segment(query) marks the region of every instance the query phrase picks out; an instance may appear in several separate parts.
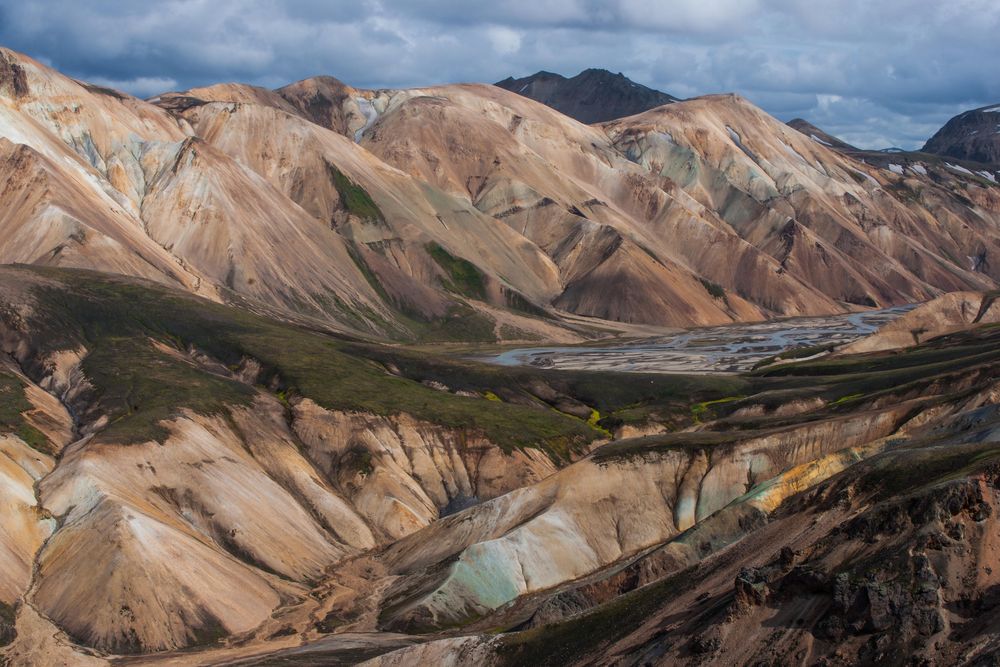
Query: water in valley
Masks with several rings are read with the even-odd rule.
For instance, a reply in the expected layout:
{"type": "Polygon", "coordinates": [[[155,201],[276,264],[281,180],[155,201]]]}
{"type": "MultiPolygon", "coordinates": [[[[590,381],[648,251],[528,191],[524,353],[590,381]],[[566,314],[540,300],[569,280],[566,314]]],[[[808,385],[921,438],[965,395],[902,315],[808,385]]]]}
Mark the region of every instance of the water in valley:
{"type": "Polygon", "coordinates": [[[792,348],[843,344],[869,334],[916,306],[908,305],[883,310],[832,316],[795,318],[753,323],[690,329],[673,334],[615,344],[587,347],[578,346],[519,348],[481,359],[491,363],[507,366],[529,365],[547,368],[573,370],[610,370],[630,372],[691,372],[728,373],[748,370],[760,361],[792,348]]]}

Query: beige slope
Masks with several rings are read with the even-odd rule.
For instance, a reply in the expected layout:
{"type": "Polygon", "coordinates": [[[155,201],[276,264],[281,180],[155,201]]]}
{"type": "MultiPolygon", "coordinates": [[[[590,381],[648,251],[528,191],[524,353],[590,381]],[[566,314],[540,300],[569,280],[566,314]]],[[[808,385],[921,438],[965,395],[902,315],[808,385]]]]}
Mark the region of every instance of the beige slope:
{"type": "Polygon", "coordinates": [[[535,450],[506,455],[486,440],[470,440],[401,415],[393,418],[327,412],[306,400],[295,405],[290,432],[281,404],[262,394],[251,408],[233,408],[229,419],[187,413],[166,424],[172,435],[163,443],[102,444],[97,438],[74,446],[39,487],[46,508],[61,520],[59,529],[40,552],[37,578],[28,600],[84,644],[113,652],[167,650],[248,631],[265,622],[278,605],[302,600],[306,590],[299,585],[319,578],[325,568],[431,524],[452,501],[494,497],[542,479],[554,470],[551,461],[535,450]],[[79,565],[86,559],[88,576],[81,579],[79,565]]]}
{"type": "Polygon", "coordinates": [[[227,289],[272,307],[305,313],[370,333],[414,333],[406,319],[439,320],[470,296],[500,308],[527,300],[529,307],[575,315],[654,325],[712,324],[782,315],[818,314],[923,300],[945,291],[990,288],[1000,276],[997,189],[950,174],[881,171],[829,150],[734,96],[715,96],[684,102],[597,127],[582,125],[541,104],[493,86],[460,85],[398,91],[361,91],[329,78],[308,79],[276,91],[229,83],[158,97],[157,105],[74,81],[12,52],[3,51],[0,134],[43,155],[50,181],[66,181],[58,203],[36,204],[40,180],[24,183],[3,197],[17,241],[4,259],[97,267],[180,284],[218,299],[227,289]],[[431,242],[476,265],[485,275],[483,292],[456,297],[448,275],[428,253],[431,242]],[[380,213],[366,217],[342,201],[345,182],[369,195],[380,213]]]}
{"type": "MultiPolygon", "coordinates": [[[[113,650],[163,650],[250,629],[260,623],[294,589],[266,572],[272,572],[296,581],[315,576],[349,548],[332,540],[295,498],[270,475],[280,478],[282,467],[272,459],[259,464],[224,422],[189,416],[173,421],[171,437],[162,445],[156,443],[121,445],[82,444],[70,452],[40,487],[46,507],[61,519],[62,525],[40,554],[37,584],[30,599],[53,620],[88,645],[113,650]],[[89,576],[81,580],[77,567],[86,556],[89,576]]],[[[268,445],[275,456],[294,447],[279,440],[268,445]]]]}
{"type": "MultiPolygon", "coordinates": [[[[984,191],[981,205],[956,207],[941,201],[951,199],[949,184],[939,185],[926,176],[910,180],[863,165],[827,148],[777,121],[738,96],[724,95],[694,99],[604,125],[607,132],[621,151],[654,173],[672,179],[703,204],[716,212],[742,237],[780,262],[782,268],[839,301],[879,305],[924,300],[940,292],[991,285],[997,277],[990,268],[977,273],[952,258],[996,252],[1000,210],[984,191]]],[[[985,190],[976,185],[968,190],[985,190]]]]}
{"type": "Polygon", "coordinates": [[[846,448],[863,445],[890,434],[908,407],[898,406],[887,410],[797,427],[772,435],[750,437],[717,451],[691,448],[666,449],[641,455],[585,459],[536,484],[442,521],[391,546],[384,557],[393,573],[405,575],[389,593],[390,612],[383,620],[391,627],[421,627],[427,625],[447,625],[483,615],[519,597],[573,580],[678,534],[720,510],[756,484],[846,448]]]}
{"type": "Polygon", "coordinates": [[[944,335],[982,324],[994,324],[1000,321],[1000,305],[996,301],[996,295],[973,292],[954,292],[939,297],[920,306],[881,328],[876,332],[838,349],[837,354],[851,354],[903,348],[944,335]]]}
{"type": "Polygon", "coordinates": [[[179,93],[165,93],[148,100],[158,106],[174,112],[183,110],[202,101],[228,102],[256,104],[274,107],[290,113],[298,113],[298,110],[276,92],[262,87],[235,83],[224,83],[195,88],[179,93]]]}
{"type": "Polygon", "coordinates": [[[311,216],[252,171],[246,169],[198,138],[191,138],[182,143],[168,145],[149,155],[148,162],[153,165],[146,177],[147,190],[142,201],[142,214],[149,236],[168,249],[186,264],[197,268],[212,281],[269,304],[314,314],[328,314],[333,320],[345,316],[345,310],[378,309],[378,297],[348,255],[343,238],[311,216]]]}
{"type": "Polygon", "coordinates": [[[0,602],[11,606],[24,592],[30,583],[35,553],[55,528],[55,521],[42,510],[35,497],[34,484],[52,469],[53,463],[51,458],[32,449],[16,435],[0,435],[0,515],[3,519],[0,529],[0,602]]]}
{"type": "Polygon", "coordinates": [[[0,197],[4,205],[0,211],[0,231],[5,241],[0,247],[0,260],[4,263],[33,263],[117,272],[181,286],[211,297],[213,290],[201,287],[200,274],[183,265],[144,233],[138,218],[97,186],[97,177],[70,155],[64,155],[60,164],[23,144],[14,144],[0,136],[0,174],[3,180],[0,197]]]}
{"type": "Polygon", "coordinates": [[[76,81],[50,69],[22,54],[0,48],[0,103],[34,119],[82,156],[101,173],[107,173],[115,159],[124,160],[126,168],[134,167],[137,160],[134,154],[142,143],[152,141],[173,142],[183,140],[186,134],[179,123],[162,109],[125,94],[76,81]]]}
{"type": "Polygon", "coordinates": [[[343,239],[257,176],[180,129],[187,124],[153,105],[125,96],[92,90],[18,55],[12,66],[22,71],[27,86],[0,96],[0,130],[13,141],[31,147],[47,160],[22,147],[3,146],[10,175],[4,197],[10,242],[4,245],[4,261],[39,262],[100,269],[177,283],[212,296],[224,287],[272,306],[308,313],[370,329],[374,326],[356,318],[353,311],[378,312],[382,302],[348,254],[343,239]]]}
{"type": "MultiPolygon", "coordinates": [[[[226,415],[205,416],[186,411],[162,425],[171,433],[164,442],[111,443],[93,435],[66,448],[55,467],[49,457],[35,456],[16,438],[1,447],[0,472],[10,481],[0,501],[8,518],[0,532],[0,555],[5,565],[0,601],[13,603],[29,584],[36,552],[57,524],[58,529],[38,555],[38,568],[27,600],[83,644],[114,652],[168,650],[249,631],[266,621],[279,604],[303,602],[306,583],[319,579],[327,568],[432,524],[442,513],[540,481],[555,470],[551,459],[533,449],[506,454],[487,440],[398,415],[392,417],[328,412],[306,399],[289,406],[262,392],[249,407],[230,406],[226,415]],[[88,577],[80,579],[80,563],[86,560],[88,577]]],[[[44,384],[61,395],[75,395],[66,377],[75,376],[85,349],[64,362],[45,364],[44,384]]],[[[238,375],[201,354],[186,354],[158,343],[161,353],[237,379],[238,375]]],[[[244,380],[254,384],[252,363],[244,380]]]]}
{"type": "MultiPolygon", "coordinates": [[[[602,139],[597,132],[562,117],[568,137],[578,133],[588,152],[557,138],[565,129],[521,117],[499,103],[478,98],[479,87],[456,86],[426,91],[403,91],[393,98],[386,112],[365,136],[361,144],[383,159],[474,204],[480,210],[498,218],[543,249],[559,268],[563,288],[582,279],[602,262],[619,254],[613,261],[625,269],[620,280],[635,292],[651,288],[671,294],[664,301],[686,302],[684,312],[675,311],[652,299],[621,310],[619,321],[670,324],[730,321],[735,318],[759,317],[759,311],[744,305],[735,294],[729,307],[711,297],[683,261],[670,252],[656,253],[657,247],[666,248],[609,199],[599,186],[585,180],[594,173],[622,169],[615,177],[620,184],[633,178],[642,192],[657,190],[658,203],[666,206],[668,198],[631,165],[607,148],[600,150],[590,147],[602,139]],[[633,268],[628,248],[643,248],[654,254],[654,265],[633,268]],[[536,129],[541,147],[560,161],[551,161],[536,151],[522,138],[527,128],[536,129]]],[[[560,298],[555,305],[572,308],[581,300],[560,298]]],[[[584,307],[572,312],[594,316],[596,309],[584,307]]],[[[542,112],[545,121],[556,122],[548,110],[542,112]]],[[[636,192],[634,187],[622,200],[632,201],[636,192]]],[[[679,215],[689,214],[678,206],[679,215]]]]}
{"type": "Polygon", "coordinates": [[[385,261],[372,260],[372,267],[390,290],[400,294],[405,286],[411,293],[404,296],[433,312],[440,309],[433,302],[442,298],[427,292],[437,284],[439,268],[428,258],[424,245],[432,241],[446,248],[454,255],[471,261],[499,282],[543,304],[554,296],[558,281],[554,265],[533,243],[461,200],[442,193],[385,164],[344,137],[302,119],[267,106],[246,104],[230,105],[214,103],[193,107],[184,116],[205,140],[260,175],[328,226],[335,227],[338,233],[379,254],[385,261]],[[382,217],[378,220],[364,219],[347,211],[336,188],[334,169],[365,190],[378,207],[382,217]],[[394,290],[394,275],[412,282],[394,290]]]}
{"type": "MultiPolygon", "coordinates": [[[[321,76],[307,79],[286,86],[275,91],[285,102],[304,118],[323,127],[357,140],[377,113],[371,99],[376,96],[370,91],[360,91],[345,84],[334,77],[321,76]]],[[[384,108],[384,100],[377,105],[384,108]]]]}
{"type": "MultiPolygon", "coordinates": [[[[843,308],[814,287],[783,271],[778,262],[738,236],[724,220],[669,181],[651,173],[626,159],[599,128],[584,126],[544,106],[495,87],[470,85],[397,92],[383,115],[362,140],[362,144],[387,161],[468,198],[482,210],[500,218],[545,249],[560,267],[566,284],[580,277],[608,257],[586,240],[613,232],[651,255],[656,262],[677,272],[699,275],[728,289],[729,308],[716,304],[704,288],[676,287],[677,298],[688,303],[687,313],[672,313],[665,307],[632,308],[631,317],[670,323],[720,321],[706,314],[722,307],[724,319],[753,319],[765,312],[800,314],[836,311],[843,308]],[[690,313],[700,311],[700,318],[690,319],[690,313]],[[743,306],[744,298],[757,303],[743,306]]],[[[638,292],[649,279],[641,270],[625,279],[638,292]]],[[[667,270],[654,285],[675,282],[667,270]]]]}

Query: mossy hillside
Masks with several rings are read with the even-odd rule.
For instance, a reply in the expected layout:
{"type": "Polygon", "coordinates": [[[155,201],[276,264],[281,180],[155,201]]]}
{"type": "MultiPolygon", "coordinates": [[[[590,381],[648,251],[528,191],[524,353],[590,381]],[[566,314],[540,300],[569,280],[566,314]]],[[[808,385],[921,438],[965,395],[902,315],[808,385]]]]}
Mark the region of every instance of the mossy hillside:
{"type": "MultiPolygon", "coordinates": [[[[38,346],[49,352],[83,345],[90,351],[83,368],[95,386],[95,399],[101,411],[109,414],[113,420],[105,436],[128,441],[164,436],[155,423],[186,407],[211,414],[233,403],[247,403],[252,397],[252,389],[206,372],[184,360],[156,350],[149,340],[159,340],[181,350],[192,346],[231,366],[248,356],[258,360],[287,393],[305,396],[330,409],[357,410],[383,415],[405,413],[440,425],[484,434],[504,449],[537,445],[560,459],[602,434],[580,420],[547,408],[461,396],[428,388],[414,378],[390,374],[382,361],[364,353],[383,346],[366,346],[162,288],[90,272],[43,269],[38,272],[65,280],[65,288],[40,287],[37,296],[44,306],[33,325],[38,346]]],[[[440,360],[441,369],[447,369],[448,361],[440,360]]]]}
{"type": "Polygon", "coordinates": [[[13,375],[0,371],[0,434],[13,433],[34,449],[49,454],[53,453],[53,446],[46,437],[29,423],[24,417],[24,413],[33,408],[25,393],[25,386],[21,379],[13,375]]]}
{"type": "Polygon", "coordinates": [[[619,440],[602,446],[593,453],[592,457],[595,462],[602,463],[659,455],[664,453],[679,451],[695,454],[701,451],[717,450],[738,441],[764,434],[766,431],[740,431],[742,432],[704,430],[677,432],[619,440]]]}
{"type": "Polygon", "coordinates": [[[697,424],[705,420],[707,416],[714,415],[714,407],[739,401],[745,397],[741,396],[729,396],[722,398],[699,402],[694,404],[691,409],[692,419],[697,424]]]}

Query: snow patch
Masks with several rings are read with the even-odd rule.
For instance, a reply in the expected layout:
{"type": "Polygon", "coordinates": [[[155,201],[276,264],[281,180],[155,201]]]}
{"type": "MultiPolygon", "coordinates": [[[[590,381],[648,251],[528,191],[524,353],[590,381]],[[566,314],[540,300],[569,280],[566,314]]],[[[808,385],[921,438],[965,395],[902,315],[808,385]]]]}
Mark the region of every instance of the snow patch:
{"type": "Polygon", "coordinates": [[[727,132],[732,140],[739,146],[742,142],[740,136],[734,129],[727,125],[726,128],[727,132]]]}
{"type": "Polygon", "coordinates": [[[896,174],[901,175],[904,173],[903,166],[898,164],[889,164],[888,167],[889,171],[896,174]]]}
{"type": "Polygon", "coordinates": [[[988,171],[983,170],[976,173],[993,182],[993,183],[997,183],[997,179],[995,175],[988,171]]]}
{"type": "Polygon", "coordinates": [[[912,164],[908,166],[912,171],[918,174],[925,176],[927,175],[927,171],[925,167],[921,164],[912,164]]]}
{"type": "Polygon", "coordinates": [[[797,158],[807,165],[809,164],[808,160],[799,153],[790,145],[782,141],[781,143],[786,153],[793,157],[797,158]]]}
{"type": "Polygon", "coordinates": [[[946,167],[960,173],[966,174],[972,176],[973,172],[959,165],[954,165],[950,163],[946,163],[946,167]]]}
{"type": "Polygon", "coordinates": [[[810,138],[814,141],[828,147],[832,147],[832,144],[831,144],[814,134],[810,134],[810,138]]]}
{"type": "Polygon", "coordinates": [[[360,143],[365,131],[367,131],[375,122],[378,118],[378,113],[372,104],[371,101],[363,97],[357,97],[355,100],[359,110],[366,120],[365,124],[355,132],[354,139],[356,143],[360,143]]]}

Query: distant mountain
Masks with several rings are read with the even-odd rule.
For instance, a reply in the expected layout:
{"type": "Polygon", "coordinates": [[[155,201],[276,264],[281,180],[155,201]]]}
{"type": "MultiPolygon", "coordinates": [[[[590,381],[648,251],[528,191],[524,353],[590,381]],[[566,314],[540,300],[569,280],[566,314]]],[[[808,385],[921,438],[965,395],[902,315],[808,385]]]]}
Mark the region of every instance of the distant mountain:
{"type": "Polygon", "coordinates": [[[1000,163],[1000,104],[998,104],[964,112],[952,118],[925,144],[923,151],[949,157],[983,163],[1000,163]]]}
{"type": "Polygon", "coordinates": [[[579,121],[589,124],[617,119],[632,115],[679,100],[669,94],[635,83],[620,73],[616,74],[604,69],[588,69],[571,78],[549,72],[542,71],[524,78],[515,79],[510,77],[494,85],[543,103],[579,121]]]}

